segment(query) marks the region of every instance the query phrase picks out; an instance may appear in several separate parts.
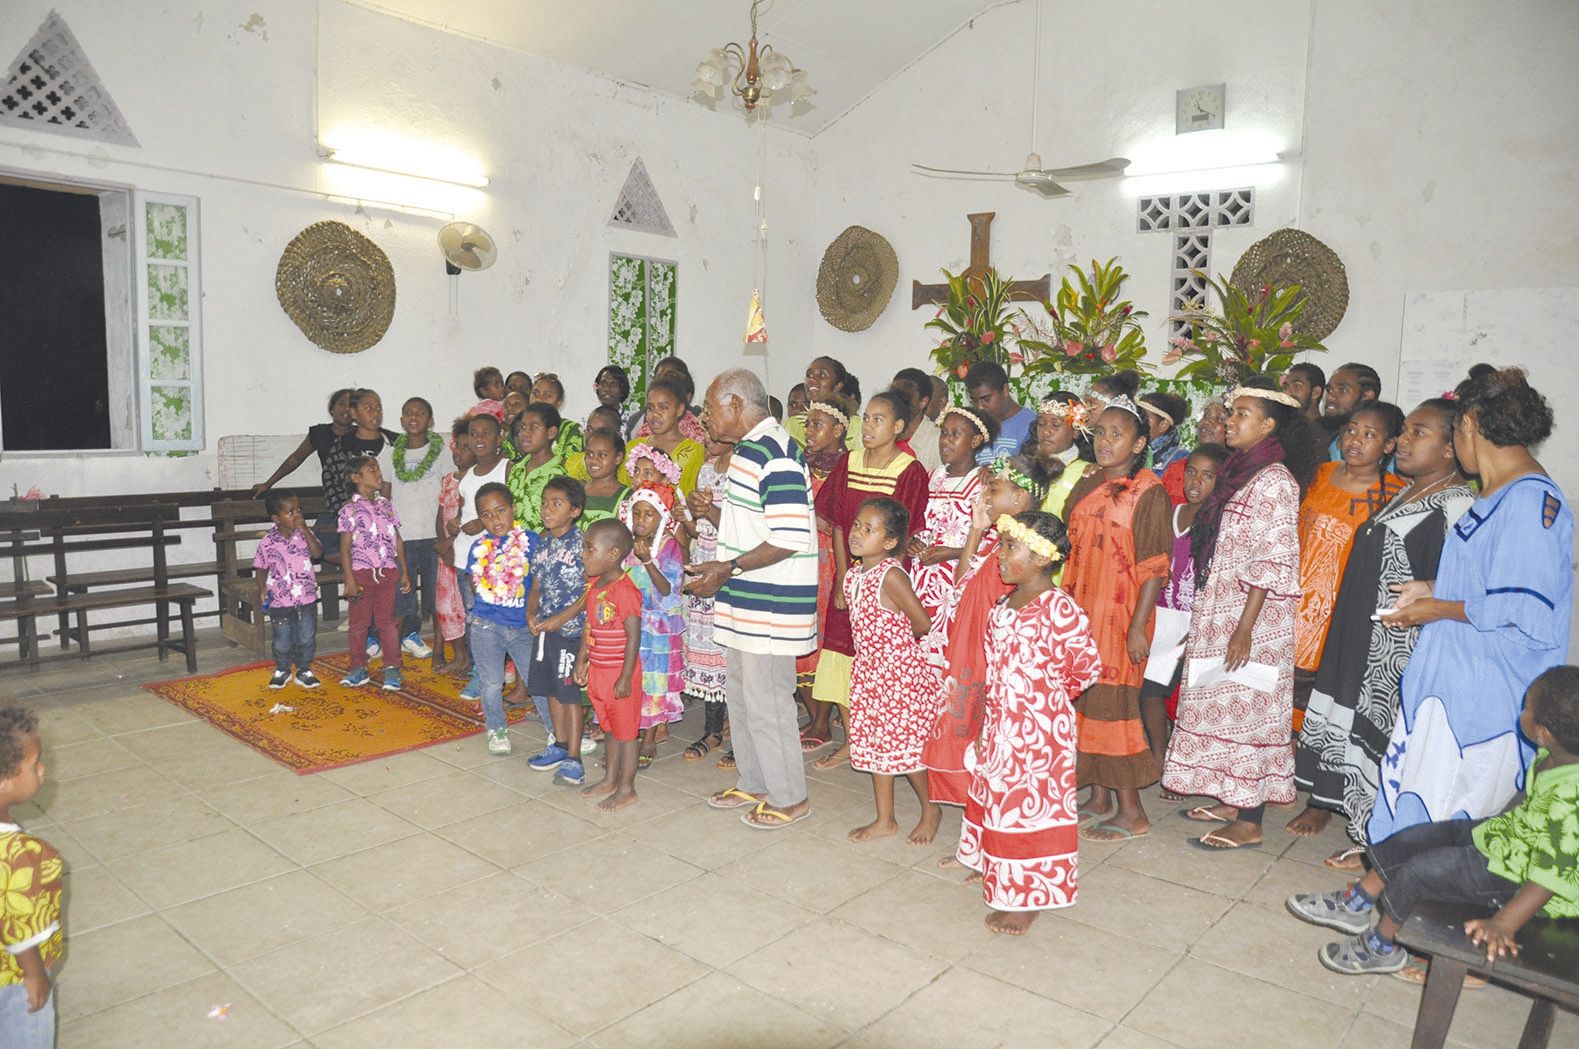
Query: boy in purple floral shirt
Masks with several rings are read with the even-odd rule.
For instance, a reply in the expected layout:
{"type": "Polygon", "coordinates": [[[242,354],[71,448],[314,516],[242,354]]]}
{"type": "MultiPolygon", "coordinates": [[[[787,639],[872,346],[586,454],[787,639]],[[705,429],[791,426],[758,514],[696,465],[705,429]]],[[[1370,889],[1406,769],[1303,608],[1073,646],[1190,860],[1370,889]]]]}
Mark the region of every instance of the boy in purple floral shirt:
{"type": "Polygon", "coordinates": [[[296,684],[308,689],[321,685],[311,668],[316,651],[318,589],[312,560],[322,557],[323,549],[316,535],[305,527],[297,495],[287,490],[269,490],[265,495],[265,507],[275,525],[260,541],[253,559],[259,590],[259,607],[267,614],[271,624],[275,670],[269,682],[270,689],[281,689],[291,682],[294,663],[296,684]]]}
{"type": "Polygon", "coordinates": [[[345,594],[350,606],[349,624],[350,670],[340,684],[354,687],[368,683],[367,662],[372,654],[366,641],[370,627],[376,624],[384,663],[383,690],[396,691],[402,687],[400,637],[394,615],[396,592],[410,592],[404,545],[399,533],[399,518],[391,503],[382,494],[382,475],[376,460],[369,456],[357,456],[348,465],[352,496],[339,512],[338,525],[341,541],[341,561],[346,571],[345,594]]]}

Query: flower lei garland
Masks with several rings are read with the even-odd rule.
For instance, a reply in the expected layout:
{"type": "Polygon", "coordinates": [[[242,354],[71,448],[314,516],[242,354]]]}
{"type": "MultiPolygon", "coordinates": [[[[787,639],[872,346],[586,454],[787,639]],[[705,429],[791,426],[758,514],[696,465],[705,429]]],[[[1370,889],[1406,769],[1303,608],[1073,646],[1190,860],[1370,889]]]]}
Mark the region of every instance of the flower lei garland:
{"type": "Polygon", "coordinates": [[[478,596],[491,604],[516,607],[524,605],[527,596],[526,583],[530,576],[529,551],[530,543],[524,532],[517,528],[503,536],[485,535],[478,540],[474,576],[474,584],[478,596]]]}
{"type": "Polygon", "coordinates": [[[664,452],[655,446],[644,442],[635,445],[628,451],[624,466],[627,474],[634,479],[636,462],[643,457],[652,461],[659,472],[671,486],[679,486],[682,472],[680,466],[664,452]]]}
{"type": "Polygon", "coordinates": [[[414,482],[423,478],[433,465],[445,444],[443,437],[437,433],[430,433],[426,455],[414,469],[407,469],[405,457],[409,447],[409,436],[403,433],[394,440],[392,451],[392,461],[396,477],[403,482],[414,482]]]}
{"type": "Polygon", "coordinates": [[[1044,486],[1038,484],[1028,475],[1013,467],[1007,457],[1000,456],[993,461],[990,468],[995,476],[1009,480],[1013,484],[1031,494],[1034,500],[1038,503],[1046,496],[1046,490],[1044,486]]]}
{"type": "Polygon", "coordinates": [[[1029,527],[1021,523],[1008,514],[1002,514],[997,520],[996,524],[1000,537],[1011,538],[1025,546],[1034,553],[1055,563],[1062,559],[1062,555],[1055,544],[1029,527]]]}

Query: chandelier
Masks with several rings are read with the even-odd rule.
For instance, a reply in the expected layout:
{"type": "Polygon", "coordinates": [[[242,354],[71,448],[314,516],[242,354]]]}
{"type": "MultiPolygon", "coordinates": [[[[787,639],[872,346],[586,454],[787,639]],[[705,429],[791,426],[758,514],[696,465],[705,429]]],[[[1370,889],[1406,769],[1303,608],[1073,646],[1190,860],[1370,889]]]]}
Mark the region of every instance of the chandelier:
{"type": "Polygon", "coordinates": [[[795,67],[789,58],[769,45],[759,46],[757,38],[757,12],[762,0],[754,0],[750,10],[751,32],[749,41],[745,46],[732,42],[710,51],[696,69],[697,76],[692,84],[693,92],[709,105],[721,98],[726,84],[734,95],[740,98],[749,113],[762,104],[771,105],[787,100],[797,104],[806,103],[813,91],[805,71],[795,67]]]}

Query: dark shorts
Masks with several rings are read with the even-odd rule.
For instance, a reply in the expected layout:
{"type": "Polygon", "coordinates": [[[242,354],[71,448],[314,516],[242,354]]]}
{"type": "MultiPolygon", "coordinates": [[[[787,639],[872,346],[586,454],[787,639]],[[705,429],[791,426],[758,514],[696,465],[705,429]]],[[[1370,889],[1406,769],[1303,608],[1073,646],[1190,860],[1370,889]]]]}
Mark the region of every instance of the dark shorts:
{"type": "Polygon", "coordinates": [[[535,697],[547,697],[569,705],[582,702],[582,690],[573,681],[574,666],[579,652],[580,638],[566,638],[557,633],[547,633],[537,636],[530,665],[526,669],[526,687],[529,694],[535,697]]]}

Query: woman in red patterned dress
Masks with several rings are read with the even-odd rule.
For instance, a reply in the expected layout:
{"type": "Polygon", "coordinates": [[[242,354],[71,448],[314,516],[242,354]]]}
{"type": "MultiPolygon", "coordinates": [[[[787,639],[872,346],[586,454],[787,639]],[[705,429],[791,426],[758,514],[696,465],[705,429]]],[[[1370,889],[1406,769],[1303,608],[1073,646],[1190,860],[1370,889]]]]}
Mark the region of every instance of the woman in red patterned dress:
{"type": "Polygon", "coordinates": [[[877,815],[873,822],[849,831],[849,841],[858,843],[895,834],[899,828],[894,816],[895,777],[906,777],[922,806],[921,818],[906,840],[911,844],[928,844],[935,838],[942,810],[928,798],[926,771],[921,760],[922,747],[936,717],[937,679],[920,652],[919,640],[931,625],[896,556],[909,534],[909,513],[901,503],[887,496],[865,500],[849,530],[849,552],[860,561],[846,572],[843,587],[856,649],[852,670],[849,719],[851,766],[871,774],[877,815]]]}
{"type": "MultiPolygon", "coordinates": [[[[851,407],[839,394],[830,394],[831,401],[812,401],[804,415],[803,426],[805,437],[804,454],[813,502],[846,452],[845,443],[851,407]]],[[[839,708],[835,703],[819,701],[812,696],[821,647],[796,659],[797,694],[811,718],[801,733],[802,752],[811,753],[827,745],[832,740],[832,715],[839,708]]],[[[830,608],[834,570],[831,523],[819,516],[817,522],[818,566],[818,609],[830,608]]],[[[846,722],[844,729],[847,739],[849,730],[846,722]]]]}
{"type": "Polygon", "coordinates": [[[1076,903],[1078,852],[1074,698],[1097,680],[1101,660],[1086,617],[1074,600],[1051,583],[1052,568],[1068,553],[1068,534],[1055,516],[1034,511],[998,519],[999,541],[996,574],[1014,590],[991,608],[986,639],[989,686],[982,737],[969,752],[971,778],[958,853],[958,862],[980,873],[986,902],[993,912],[985,921],[991,932],[1021,935],[1040,911],[1076,903]]]}

